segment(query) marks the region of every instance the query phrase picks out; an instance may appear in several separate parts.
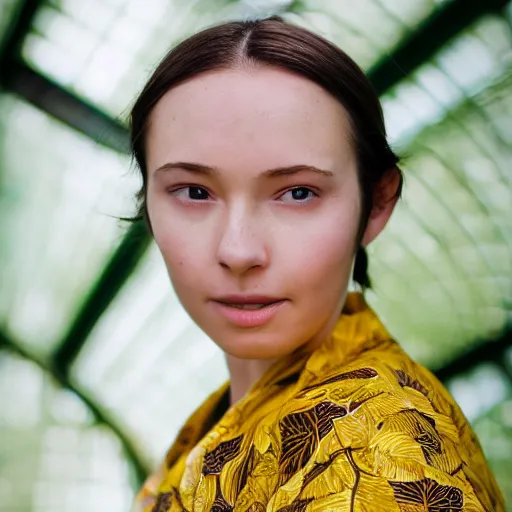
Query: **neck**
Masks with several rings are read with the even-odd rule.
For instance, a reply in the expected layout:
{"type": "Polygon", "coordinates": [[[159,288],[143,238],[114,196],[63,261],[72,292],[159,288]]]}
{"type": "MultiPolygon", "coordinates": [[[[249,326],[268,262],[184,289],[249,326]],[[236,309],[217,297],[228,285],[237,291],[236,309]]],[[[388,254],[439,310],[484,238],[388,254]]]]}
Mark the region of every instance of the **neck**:
{"type": "Polygon", "coordinates": [[[230,377],[230,405],[234,404],[244,397],[255,382],[260,379],[263,375],[272,365],[277,359],[259,360],[261,359],[242,359],[226,354],[226,359],[230,377]]]}
{"type": "MultiPolygon", "coordinates": [[[[226,358],[228,369],[230,376],[230,405],[234,404],[244,397],[255,382],[259,380],[264,374],[278,359],[243,359],[235,357],[226,353],[226,358]]],[[[339,315],[333,315],[318,334],[301,347],[306,352],[312,353],[323,341],[327,337],[334,327],[339,315]]]]}
{"type": "MultiPolygon", "coordinates": [[[[230,379],[230,405],[234,404],[244,397],[255,382],[259,380],[264,374],[278,359],[242,359],[226,353],[225,353],[230,379]]],[[[346,292],[328,319],[321,330],[302,347],[305,351],[310,353],[316,349],[330,334],[338,321],[342,307],[345,301],[347,295],[346,292]]]]}

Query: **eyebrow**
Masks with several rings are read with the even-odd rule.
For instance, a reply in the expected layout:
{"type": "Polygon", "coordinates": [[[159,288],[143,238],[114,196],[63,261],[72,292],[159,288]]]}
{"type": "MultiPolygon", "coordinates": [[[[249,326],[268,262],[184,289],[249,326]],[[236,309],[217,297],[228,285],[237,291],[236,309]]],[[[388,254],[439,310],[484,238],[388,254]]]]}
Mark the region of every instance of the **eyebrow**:
{"type": "MultiPolygon", "coordinates": [[[[276,177],[296,174],[302,172],[311,172],[330,177],[334,176],[333,171],[318,168],[312,165],[298,164],[298,165],[279,167],[266,170],[260,174],[267,177],[276,177]]],[[[166,163],[156,169],[155,174],[164,171],[183,170],[197,174],[206,175],[218,175],[220,172],[218,168],[202,164],[187,162],[169,162],[171,163],[166,163]]]]}

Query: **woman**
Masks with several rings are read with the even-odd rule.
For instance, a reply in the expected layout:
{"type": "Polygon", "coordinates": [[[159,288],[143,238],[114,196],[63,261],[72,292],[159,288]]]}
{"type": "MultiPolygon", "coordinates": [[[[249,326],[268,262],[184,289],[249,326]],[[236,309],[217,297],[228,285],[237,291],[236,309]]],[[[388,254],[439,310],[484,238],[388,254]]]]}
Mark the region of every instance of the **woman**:
{"type": "Polygon", "coordinates": [[[387,144],[380,102],[364,74],[346,54],[320,37],[274,17],[265,20],[227,23],[196,34],[172,50],[157,68],[134,105],[131,117],[133,154],[141,170],[140,214],[145,218],[161,252],[178,297],[190,316],[225,353],[231,381],[212,394],[185,423],[161,468],[143,485],[134,509],[146,511],[421,511],[503,511],[502,498],[475,437],[457,405],[435,377],[405,354],[368,307],[360,293],[347,293],[351,276],[364,288],[369,285],[364,248],[383,230],[401,193],[402,179],[397,157],[387,144]]]}

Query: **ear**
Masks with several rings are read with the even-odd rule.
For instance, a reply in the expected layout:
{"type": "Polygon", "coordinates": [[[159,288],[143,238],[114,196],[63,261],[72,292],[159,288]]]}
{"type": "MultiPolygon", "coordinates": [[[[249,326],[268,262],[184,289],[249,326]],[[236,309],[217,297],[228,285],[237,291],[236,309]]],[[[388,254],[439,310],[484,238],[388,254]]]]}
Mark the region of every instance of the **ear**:
{"type": "Polygon", "coordinates": [[[394,209],[398,199],[401,186],[402,177],[400,171],[395,167],[387,171],[375,186],[373,196],[373,205],[361,243],[363,247],[368,245],[379,235],[386,225],[394,209]]]}

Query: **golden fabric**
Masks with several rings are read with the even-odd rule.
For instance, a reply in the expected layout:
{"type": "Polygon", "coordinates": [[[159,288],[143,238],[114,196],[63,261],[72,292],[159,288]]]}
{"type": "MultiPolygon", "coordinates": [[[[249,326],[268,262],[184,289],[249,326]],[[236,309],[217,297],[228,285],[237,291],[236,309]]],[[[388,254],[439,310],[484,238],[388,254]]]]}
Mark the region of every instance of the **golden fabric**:
{"type": "Polygon", "coordinates": [[[441,384],[429,371],[412,361],[393,340],[360,295],[350,293],[345,308],[331,336],[313,353],[299,351],[275,363],[240,402],[220,413],[229,391],[228,383],[212,394],[190,418],[180,432],[161,469],[147,481],[136,499],[136,511],[243,512],[310,512],[317,511],[384,512],[505,511],[502,498],[476,438],[459,408],[441,384]],[[216,415],[222,416],[215,425],[216,415]]]}

